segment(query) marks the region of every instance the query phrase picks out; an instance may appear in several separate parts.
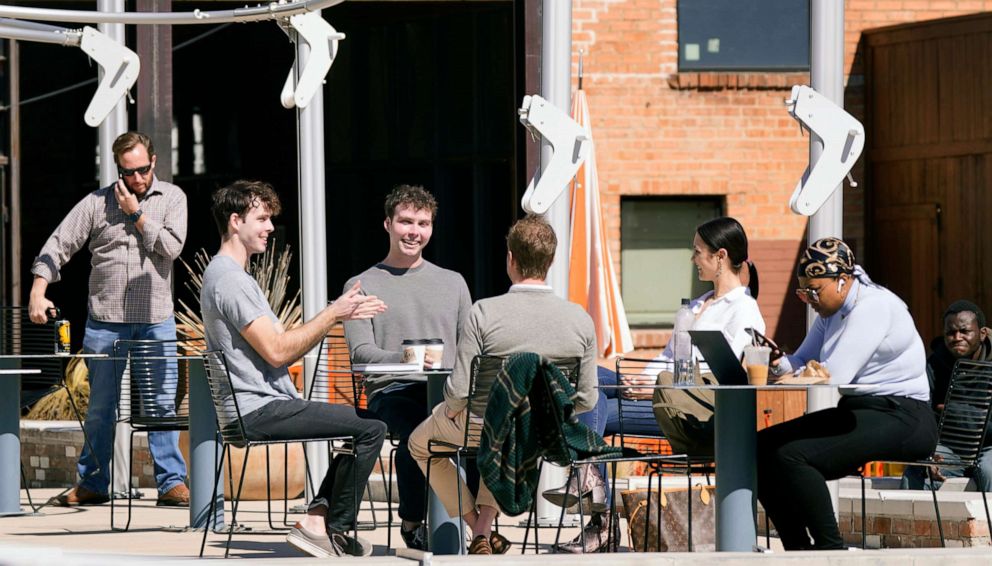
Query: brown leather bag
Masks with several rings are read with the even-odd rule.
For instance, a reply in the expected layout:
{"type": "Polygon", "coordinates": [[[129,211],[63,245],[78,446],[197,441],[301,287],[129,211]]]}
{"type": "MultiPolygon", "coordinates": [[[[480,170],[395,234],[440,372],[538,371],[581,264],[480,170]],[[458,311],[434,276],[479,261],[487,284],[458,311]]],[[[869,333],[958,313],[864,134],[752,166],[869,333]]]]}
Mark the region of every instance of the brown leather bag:
{"type": "MultiPolygon", "coordinates": [[[[666,490],[659,500],[659,490],[652,489],[649,500],[647,489],[625,490],[621,494],[628,523],[628,533],[632,551],[641,552],[689,552],[688,537],[688,500],[691,492],[685,488],[666,490]]],[[[694,551],[715,551],[715,523],[714,486],[697,485],[691,489],[692,505],[692,539],[694,551]]]]}

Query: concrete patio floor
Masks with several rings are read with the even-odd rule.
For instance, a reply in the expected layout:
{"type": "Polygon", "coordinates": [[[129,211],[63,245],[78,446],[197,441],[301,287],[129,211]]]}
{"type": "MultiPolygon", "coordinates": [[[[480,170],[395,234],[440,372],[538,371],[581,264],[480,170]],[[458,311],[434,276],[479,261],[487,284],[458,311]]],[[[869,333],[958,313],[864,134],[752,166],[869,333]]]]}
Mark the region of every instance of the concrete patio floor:
{"type": "MultiPolygon", "coordinates": [[[[197,559],[202,532],[187,531],[188,511],[184,509],[156,508],[154,498],[134,501],[134,514],[129,532],[115,532],[110,529],[110,505],[66,509],[47,507],[35,515],[0,518],[0,564],[128,564],[138,562],[167,563],[197,559]]],[[[406,557],[386,553],[386,527],[359,533],[376,545],[373,557],[332,560],[361,560],[363,564],[376,565],[457,564],[497,560],[501,565],[517,564],[538,565],[551,561],[563,564],[629,565],[654,564],[734,564],[765,562],[811,566],[822,564],[852,564],[905,566],[916,565],[979,564],[992,565],[992,552],[989,548],[951,549],[929,549],[784,553],[776,539],[772,539],[772,553],[694,553],[640,554],[627,552],[589,555],[519,555],[519,549],[525,533],[515,518],[504,518],[499,530],[515,544],[509,554],[498,557],[436,556],[416,554],[406,557]]],[[[264,502],[243,502],[239,515],[239,523],[251,528],[250,532],[235,533],[231,547],[231,558],[251,559],[261,564],[291,561],[295,564],[326,563],[328,559],[317,559],[303,555],[285,543],[285,532],[269,533],[264,502]]],[[[205,556],[214,559],[223,557],[224,535],[210,534],[205,556]]],[[[35,502],[45,500],[59,491],[52,489],[31,490],[35,502]]],[[[555,533],[552,529],[542,529],[541,540],[545,552],[555,533]]],[[[126,506],[115,507],[121,524],[126,519],[126,506]]],[[[366,505],[360,517],[362,521],[372,519],[366,505]]],[[[575,536],[577,528],[564,531],[563,538],[575,536]]],[[[626,526],[622,524],[623,544],[627,544],[626,526]]],[[[278,526],[282,519],[281,511],[273,518],[278,526]]],[[[398,531],[394,528],[393,543],[399,542],[398,531]]],[[[22,490],[22,504],[27,508],[27,499],[22,490]]],[[[146,496],[153,497],[153,490],[145,489],[146,496]]],[[[303,500],[294,500],[291,505],[301,504],[303,500]]]]}

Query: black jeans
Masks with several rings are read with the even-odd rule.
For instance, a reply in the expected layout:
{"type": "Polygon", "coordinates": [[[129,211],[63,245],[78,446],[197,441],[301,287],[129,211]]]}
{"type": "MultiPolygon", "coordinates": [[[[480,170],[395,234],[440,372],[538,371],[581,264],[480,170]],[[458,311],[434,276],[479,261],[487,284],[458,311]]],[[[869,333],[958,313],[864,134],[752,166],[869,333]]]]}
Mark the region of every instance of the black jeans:
{"type": "Polygon", "coordinates": [[[928,403],[902,396],[842,396],[837,408],[817,411],[758,432],[758,497],[776,528],[786,550],[817,549],[839,549],[844,547],[825,482],[852,474],[866,462],[880,460],[913,460],[928,457],[936,447],[937,425],[928,403]]]}
{"type": "MultiPolygon", "coordinates": [[[[416,523],[425,521],[424,495],[426,488],[425,476],[410,454],[407,443],[409,436],[430,414],[430,409],[427,405],[427,384],[416,382],[395,383],[375,394],[368,404],[369,411],[387,424],[390,433],[398,443],[394,464],[399,501],[398,515],[404,520],[416,523]]],[[[467,485],[474,494],[478,492],[479,472],[474,460],[465,464],[467,485]]]]}
{"type": "Polygon", "coordinates": [[[357,514],[356,501],[360,503],[368,480],[380,452],[387,426],[367,411],[347,406],[295,399],[273,401],[243,417],[247,437],[252,440],[288,440],[317,437],[352,436],[355,440],[355,456],[335,455],[316,495],[309,505],[311,509],[318,506],[327,506],[326,524],[330,529],[340,532],[352,530],[357,514]]]}

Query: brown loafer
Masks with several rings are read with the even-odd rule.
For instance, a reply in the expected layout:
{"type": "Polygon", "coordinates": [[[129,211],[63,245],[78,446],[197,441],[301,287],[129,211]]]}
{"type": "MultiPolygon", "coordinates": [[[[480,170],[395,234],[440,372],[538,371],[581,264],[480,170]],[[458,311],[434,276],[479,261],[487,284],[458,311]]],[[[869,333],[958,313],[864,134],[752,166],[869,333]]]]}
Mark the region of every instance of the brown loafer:
{"type": "Polygon", "coordinates": [[[497,532],[493,532],[490,537],[490,544],[493,554],[499,555],[507,553],[511,547],[511,543],[508,539],[497,532]]]}
{"type": "Polygon", "coordinates": [[[167,492],[159,496],[156,504],[157,506],[180,507],[189,507],[190,499],[190,494],[188,488],[183,484],[179,484],[171,489],[167,492]]]}
{"type": "Polygon", "coordinates": [[[474,537],[468,549],[468,554],[473,555],[490,555],[494,553],[489,540],[485,535],[479,535],[474,537]]]}
{"type": "Polygon", "coordinates": [[[100,494],[77,485],[66,493],[52,498],[48,501],[50,505],[64,507],[95,505],[103,504],[109,501],[109,496],[106,494],[100,494]]]}

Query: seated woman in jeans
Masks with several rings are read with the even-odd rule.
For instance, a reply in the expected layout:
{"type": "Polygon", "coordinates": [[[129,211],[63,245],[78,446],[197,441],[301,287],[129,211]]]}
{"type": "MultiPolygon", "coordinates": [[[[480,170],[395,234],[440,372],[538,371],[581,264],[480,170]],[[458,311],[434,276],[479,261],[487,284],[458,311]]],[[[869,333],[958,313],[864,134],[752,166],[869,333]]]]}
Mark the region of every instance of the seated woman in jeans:
{"type": "Polygon", "coordinates": [[[812,243],[802,255],[797,268],[799,298],[813,308],[818,315],[798,351],[772,362],[773,372],[780,375],[797,369],[814,359],[828,368],[831,383],[841,385],[838,407],[817,411],[758,432],[758,497],[778,531],[785,550],[844,548],[826,482],[852,474],[864,463],[877,460],[915,460],[931,455],[936,444],[937,424],[929,404],[930,396],[924,347],[906,304],[890,291],[873,283],[856,263],[849,247],[837,238],[825,238],[812,243]]]}
{"type": "MultiPolygon", "coordinates": [[[[694,235],[692,260],[700,280],[712,283],[714,288],[690,302],[690,307],[695,315],[694,330],[722,330],[736,354],[740,356],[752,337],[745,331],[749,327],[764,333],[765,325],[756,301],[758,290],[758,277],[755,268],[748,260],[748,239],[739,221],[729,217],[720,217],[701,224],[694,235]]],[[[620,433],[620,403],[623,403],[623,434],[669,437],[657,422],[651,399],[657,392],[653,389],[621,389],[600,387],[598,405],[591,411],[578,416],[580,421],[604,436],[620,433]]],[[[589,553],[606,547],[608,522],[606,515],[609,493],[604,482],[605,466],[578,473],[583,495],[588,494],[588,504],[584,501],[584,509],[593,511],[592,518],[577,539],[561,546],[559,550],[582,553],[582,544],[589,553]]],[[[657,359],[659,363],[649,365],[636,376],[622,376],[625,385],[655,385],[659,372],[670,370],[674,356],[671,341],[668,346],[657,359]]],[[[577,500],[575,494],[580,491],[574,485],[545,492],[545,497],[556,504],[573,505],[577,500]]],[[[618,375],[611,370],[599,367],[599,385],[618,385],[618,375]]],[[[700,392],[705,396],[712,392],[700,392]]]]}

